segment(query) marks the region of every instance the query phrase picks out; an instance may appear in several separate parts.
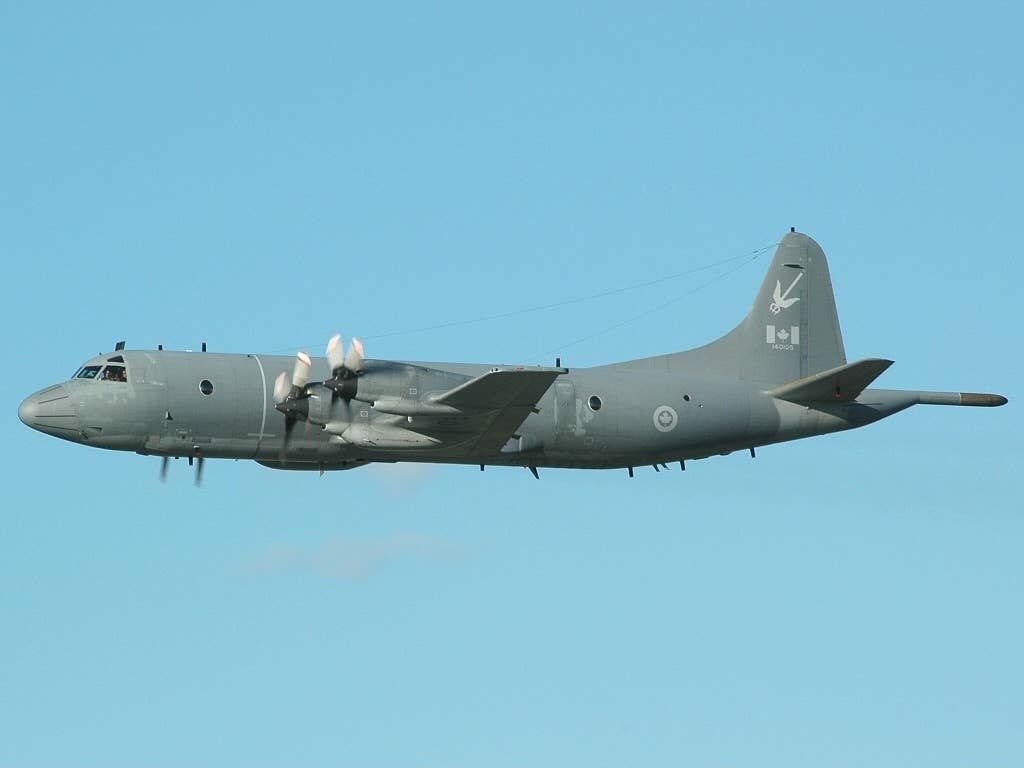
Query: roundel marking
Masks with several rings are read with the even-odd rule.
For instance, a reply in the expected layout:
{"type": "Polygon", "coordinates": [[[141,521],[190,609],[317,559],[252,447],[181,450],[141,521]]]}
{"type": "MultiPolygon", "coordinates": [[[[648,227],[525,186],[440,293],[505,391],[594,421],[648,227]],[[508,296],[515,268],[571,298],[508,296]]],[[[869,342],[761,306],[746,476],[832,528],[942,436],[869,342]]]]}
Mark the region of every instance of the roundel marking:
{"type": "Polygon", "coordinates": [[[653,416],[653,422],[656,429],[661,432],[668,432],[674,429],[678,423],[678,416],[676,411],[671,406],[665,405],[661,405],[655,409],[653,416]]]}

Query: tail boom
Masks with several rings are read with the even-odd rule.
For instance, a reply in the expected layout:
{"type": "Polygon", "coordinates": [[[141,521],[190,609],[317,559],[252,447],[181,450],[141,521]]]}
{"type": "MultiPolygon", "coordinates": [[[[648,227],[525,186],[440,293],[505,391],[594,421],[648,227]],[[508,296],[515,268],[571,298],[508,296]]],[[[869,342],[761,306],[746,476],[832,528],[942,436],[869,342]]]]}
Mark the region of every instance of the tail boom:
{"type": "Polygon", "coordinates": [[[917,393],[919,404],[957,406],[984,407],[997,407],[1007,404],[1008,400],[1002,395],[982,393],[936,392],[922,391],[917,393]]]}

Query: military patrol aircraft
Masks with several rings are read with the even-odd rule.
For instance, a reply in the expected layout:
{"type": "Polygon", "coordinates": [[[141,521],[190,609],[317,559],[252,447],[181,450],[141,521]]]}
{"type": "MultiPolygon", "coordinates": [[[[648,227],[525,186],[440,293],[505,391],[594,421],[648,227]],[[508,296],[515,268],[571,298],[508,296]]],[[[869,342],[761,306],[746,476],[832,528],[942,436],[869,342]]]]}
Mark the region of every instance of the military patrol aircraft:
{"type": "Polygon", "coordinates": [[[453,363],[403,362],[367,359],[358,338],[344,346],[339,335],[330,339],[324,358],[205,353],[126,349],[120,341],[113,352],[88,360],[70,380],[32,394],[19,406],[19,419],[36,430],[85,445],[163,457],[162,477],[172,456],[196,461],[198,483],[205,458],[252,459],[270,468],[296,470],[343,470],[375,462],[429,462],[526,467],[537,477],[539,467],[603,469],[652,465],[656,470],[695,459],[786,441],[863,426],[917,404],[997,407],[1008,402],[1002,395],[867,388],[893,361],[873,358],[847,363],[826,256],[814,239],[791,230],[781,241],[749,315],[731,332],[714,342],[692,350],[584,369],[453,363]]]}

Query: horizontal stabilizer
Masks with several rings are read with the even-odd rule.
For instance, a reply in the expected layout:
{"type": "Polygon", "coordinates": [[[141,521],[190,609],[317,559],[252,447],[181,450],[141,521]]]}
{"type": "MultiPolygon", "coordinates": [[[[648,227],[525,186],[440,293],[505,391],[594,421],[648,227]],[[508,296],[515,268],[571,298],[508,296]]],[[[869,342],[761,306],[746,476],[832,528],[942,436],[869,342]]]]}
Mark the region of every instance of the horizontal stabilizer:
{"type": "Polygon", "coordinates": [[[774,397],[796,403],[833,402],[848,402],[858,397],[863,390],[891,365],[894,361],[882,359],[864,359],[815,374],[783,385],[769,391],[774,397]]]}

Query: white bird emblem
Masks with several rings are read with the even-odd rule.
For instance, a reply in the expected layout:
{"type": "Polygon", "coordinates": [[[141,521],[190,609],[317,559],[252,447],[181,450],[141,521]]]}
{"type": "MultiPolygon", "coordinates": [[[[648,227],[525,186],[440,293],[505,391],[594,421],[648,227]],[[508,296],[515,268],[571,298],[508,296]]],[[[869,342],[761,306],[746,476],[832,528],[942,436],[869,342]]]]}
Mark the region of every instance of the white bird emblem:
{"type": "Polygon", "coordinates": [[[772,314],[777,314],[783,309],[788,308],[800,300],[799,297],[787,298],[804,274],[800,271],[792,283],[783,294],[780,281],[778,279],[773,293],[772,300],[769,309],[772,314]]]}

